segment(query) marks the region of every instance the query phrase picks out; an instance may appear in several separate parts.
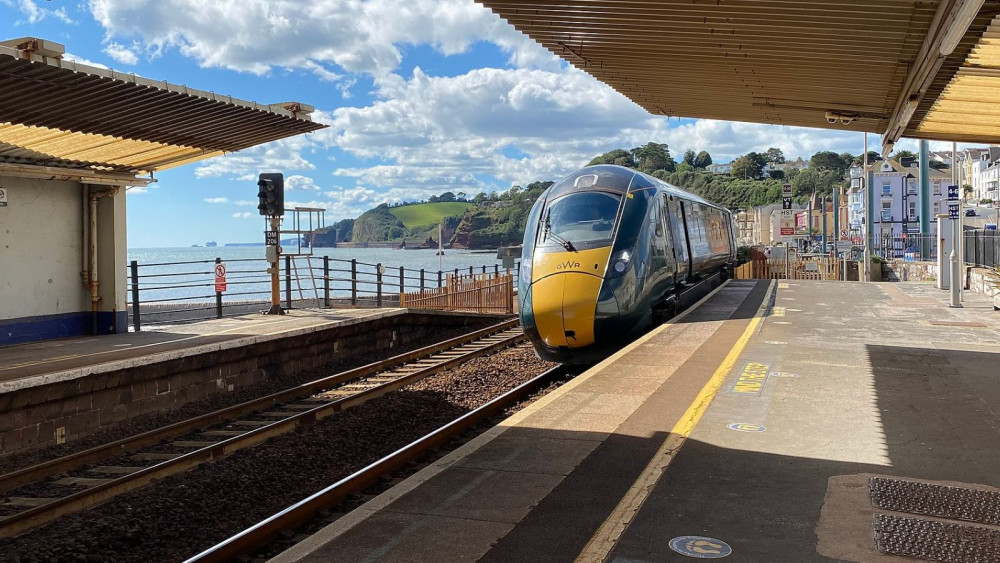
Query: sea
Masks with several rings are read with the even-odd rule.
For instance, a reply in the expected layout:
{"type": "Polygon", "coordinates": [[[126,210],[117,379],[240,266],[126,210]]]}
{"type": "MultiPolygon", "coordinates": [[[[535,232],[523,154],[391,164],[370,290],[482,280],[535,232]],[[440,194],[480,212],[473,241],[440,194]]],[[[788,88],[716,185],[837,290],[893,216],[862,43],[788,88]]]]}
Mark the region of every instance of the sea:
{"type": "MultiPolygon", "coordinates": [[[[226,300],[259,300],[269,297],[270,285],[264,246],[220,246],[216,247],[151,248],[129,248],[127,254],[129,262],[134,261],[138,264],[140,303],[148,304],[215,300],[214,261],[220,257],[226,268],[226,288],[224,294],[226,300]]],[[[418,289],[420,270],[424,269],[425,287],[436,287],[439,269],[447,274],[457,269],[466,275],[472,266],[474,273],[482,273],[484,265],[489,273],[496,267],[503,271],[502,261],[496,258],[496,251],[445,250],[439,257],[436,249],[411,250],[378,248],[314,248],[310,257],[295,256],[291,268],[299,274],[288,278],[294,299],[314,297],[323,291],[323,256],[330,257],[331,296],[350,295],[350,260],[356,260],[358,264],[359,294],[376,295],[377,265],[383,265],[383,293],[399,293],[399,268],[404,267],[403,288],[407,291],[418,289]]],[[[281,258],[281,286],[284,299],[286,284],[285,261],[281,258]]],[[[129,303],[133,300],[130,269],[129,271],[129,303]]]]}

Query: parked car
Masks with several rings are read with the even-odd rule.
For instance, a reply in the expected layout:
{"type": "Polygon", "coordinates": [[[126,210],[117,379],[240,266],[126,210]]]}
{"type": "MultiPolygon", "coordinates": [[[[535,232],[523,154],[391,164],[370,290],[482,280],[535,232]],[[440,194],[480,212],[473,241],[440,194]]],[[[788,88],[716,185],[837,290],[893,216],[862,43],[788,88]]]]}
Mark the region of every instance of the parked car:
{"type": "Polygon", "coordinates": [[[972,217],[977,216],[976,210],[974,209],[967,209],[965,213],[966,218],[967,217],[972,217]]]}

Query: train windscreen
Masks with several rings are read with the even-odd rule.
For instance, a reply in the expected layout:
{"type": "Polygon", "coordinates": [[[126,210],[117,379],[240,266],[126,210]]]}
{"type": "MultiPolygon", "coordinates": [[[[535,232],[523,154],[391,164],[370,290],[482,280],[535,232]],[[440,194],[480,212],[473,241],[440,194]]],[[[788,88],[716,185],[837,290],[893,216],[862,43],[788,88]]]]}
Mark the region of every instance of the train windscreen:
{"type": "Polygon", "coordinates": [[[605,192],[592,191],[574,193],[561,197],[549,203],[543,215],[539,238],[539,242],[560,245],[570,250],[577,248],[593,248],[610,244],[613,238],[614,226],[621,199],[621,195],[605,192]]]}

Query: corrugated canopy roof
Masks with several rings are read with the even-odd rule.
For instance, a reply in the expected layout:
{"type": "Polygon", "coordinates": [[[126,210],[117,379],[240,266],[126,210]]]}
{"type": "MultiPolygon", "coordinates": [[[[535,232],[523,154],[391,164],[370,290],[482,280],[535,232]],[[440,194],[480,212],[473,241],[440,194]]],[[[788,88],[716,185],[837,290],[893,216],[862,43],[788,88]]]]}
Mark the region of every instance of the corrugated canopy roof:
{"type": "Polygon", "coordinates": [[[477,0],[546,48],[608,84],[653,114],[853,130],[885,134],[893,142],[901,136],[959,141],[1000,142],[1000,109],[995,105],[1000,86],[1000,1],[994,0],[598,0],[477,0]]]}
{"type": "Polygon", "coordinates": [[[160,170],[326,127],[307,118],[312,108],[292,102],[267,106],[228,97],[54,58],[31,55],[26,51],[0,45],[0,162],[86,169],[131,174],[160,170]]]}

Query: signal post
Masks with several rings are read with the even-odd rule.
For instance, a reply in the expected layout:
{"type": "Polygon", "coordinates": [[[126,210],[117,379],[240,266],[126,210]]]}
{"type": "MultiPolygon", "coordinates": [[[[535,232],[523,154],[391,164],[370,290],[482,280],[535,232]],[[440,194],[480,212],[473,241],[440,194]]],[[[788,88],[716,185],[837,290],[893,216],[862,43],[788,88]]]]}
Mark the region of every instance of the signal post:
{"type": "Polygon", "coordinates": [[[273,315],[283,315],[284,313],[280,305],[279,259],[280,255],[280,236],[279,236],[281,217],[284,213],[283,196],[283,173],[260,173],[258,182],[259,214],[268,218],[270,230],[265,231],[266,257],[269,264],[268,272],[271,277],[271,306],[266,314],[273,315]]]}

